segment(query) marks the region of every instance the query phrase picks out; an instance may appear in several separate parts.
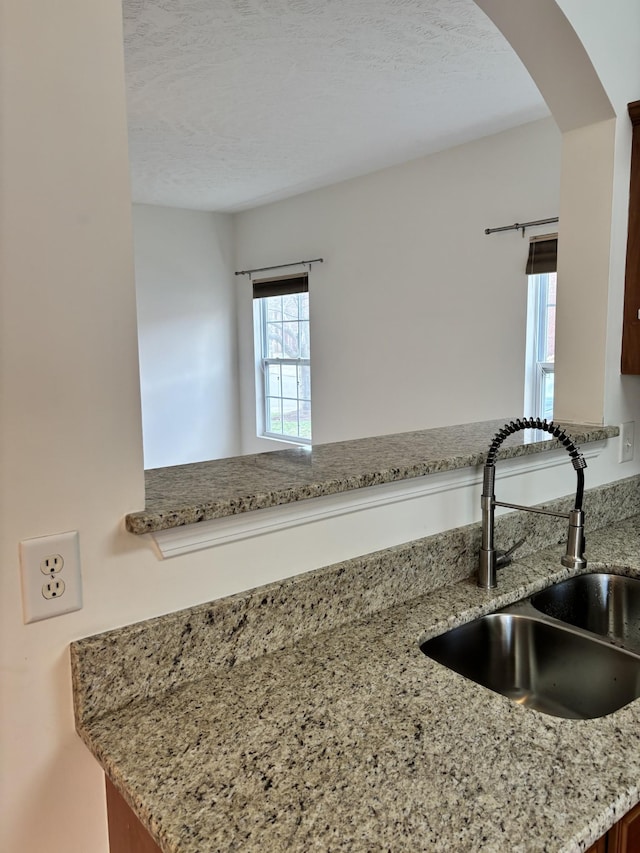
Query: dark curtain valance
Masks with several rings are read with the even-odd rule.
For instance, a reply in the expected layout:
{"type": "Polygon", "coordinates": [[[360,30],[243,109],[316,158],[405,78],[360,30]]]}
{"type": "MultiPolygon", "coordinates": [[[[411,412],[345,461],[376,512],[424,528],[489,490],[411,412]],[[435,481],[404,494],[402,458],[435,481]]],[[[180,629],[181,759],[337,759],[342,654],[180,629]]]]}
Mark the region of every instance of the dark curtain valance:
{"type": "Polygon", "coordinates": [[[535,238],[530,241],[529,252],[526,268],[526,275],[535,275],[557,271],[557,236],[543,236],[545,237],[535,238]]]}
{"type": "Polygon", "coordinates": [[[253,280],[253,299],[262,298],[299,293],[308,292],[308,273],[297,274],[257,280],[253,280]]]}

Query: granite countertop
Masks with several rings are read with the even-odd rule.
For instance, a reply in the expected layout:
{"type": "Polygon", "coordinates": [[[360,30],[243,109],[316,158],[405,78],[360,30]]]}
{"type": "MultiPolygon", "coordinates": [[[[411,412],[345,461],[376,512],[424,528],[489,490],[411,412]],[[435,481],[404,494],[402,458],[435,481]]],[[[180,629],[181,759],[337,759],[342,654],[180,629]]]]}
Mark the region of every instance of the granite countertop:
{"type": "MultiPolygon", "coordinates": [[[[145,471],[145,510],[126,515],[126,529],[135,534],[142,534],[312,498],[435,473],[483,464],[490,443],[496,432],[512,419],[508,418],[461,425],[270,452],[145,471]]],[[[523,430],[509,437],[500,449],[500,457],[522,456],[553,449],[558,443],[548,437],[537,440],[531,430],[523,430]]],[[[619,434],[619,427],[561,424],[577,445],[609,438],[619,434]]]]}
{"type": "MultiPolygon", "coordinates": [[[[487,593],[467,579],[327,631],[309,634],[293,645],[265,654],[257,647],[252,658],[229,660],[193,680],[183,680],[168,692],[136,697],[122,707],[99,712],[101,680],[109,670],[126,686],[142,672],[152,653],[143,627],[124,629],[135,659],[128,659],[112,633],[84,641],[94,663],[82,663],[73,647],[76,690],[85,678],[87,695],[77,702],[78,732],[161,847],[169,853],[206,853],[210,851],[408,851],[564,851],[583,851],[640,800],[640,699],[603,718],[581,721],[559,719],[528,709],[465,679],[422,655],[418,642],[520,598],[572,573],[560,567],[558,547],[527,556],[501,572],[498,589],[487,593]]],[[[640,577],[640,519],[639,515],[589,534],[589,569],[606,567],[640,577]]],[[[192,613],[180,630],[179,651],[201,636],[192,613]]],[[[167,654],[167,670],[180,670],[182,656],[173,648],[167,654]]],[[[202,611],[202,624],[214,625],[218,616],[213,609],[202,611]]],[[[234,604],[239,625],[246,623],[247,613],[234,604]]]]}

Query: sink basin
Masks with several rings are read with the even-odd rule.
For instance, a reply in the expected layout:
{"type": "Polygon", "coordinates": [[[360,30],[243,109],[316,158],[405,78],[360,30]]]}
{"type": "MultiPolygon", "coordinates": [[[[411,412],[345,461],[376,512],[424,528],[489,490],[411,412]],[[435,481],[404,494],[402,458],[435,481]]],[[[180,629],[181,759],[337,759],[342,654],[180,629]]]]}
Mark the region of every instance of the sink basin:
{"type": "Polygon", "coordinates": [[[506,696],[523,705],[554,716],[573,719],[591,719],[612,713],[640,696],[640,656],[601,641],[527,615],[498,612],[483,617],[423,643],[420,648],[427,656],[481,685],[506,696]]]}
{"type": "Polygon", "coordinates": [[[531,603],[536,609],[551,617],[610,639],[640,654],[640,580],[606,573],[589,573],[565,580],[532,596],[531,603]]]}

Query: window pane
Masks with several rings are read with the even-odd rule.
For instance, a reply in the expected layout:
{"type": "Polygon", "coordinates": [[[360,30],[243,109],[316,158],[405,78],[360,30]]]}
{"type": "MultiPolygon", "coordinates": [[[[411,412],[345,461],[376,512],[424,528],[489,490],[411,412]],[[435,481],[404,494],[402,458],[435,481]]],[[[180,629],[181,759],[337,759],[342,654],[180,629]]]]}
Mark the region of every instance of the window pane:
{"type": "Polygon", "coordinates": [[[298,436],[298,405],[297,401],[287,400],[283,400],[283,434],[290,436],[298,436]]]}
{"type": "Polygon", "coordinates": [[[282,344],[282,323],[276,322],[268,322],[266,325],[266,334],[265,351],[264,356],[268,358],[280,357],[283,355],[282,344]]]}
{"type": "Polygon", "coordinates": [[[282,320],[282,297],[270,297],[264,300],[267,311],[267,320],[272,321],[277,321],[282,320]]]}
{"type": "Polygon", "coordinates": [[[310,440],[312,438],[311,423],[311,405],[310,401],[301,401],[299,407],[299,436],[310,440]]]}
{"type": "Polygon", "coordinates": [[[273,398],[269,397],[266,401],[267,417],[267,432],[278,434],[282,434],[282,406],[280,398],[273,398]]]}
{"type": "Polygon", "coordinates": [[[279,365],[270,364],[267,369],[266,376],[266,395],[272,397],[281,397],[281,369],[279,365]]]}
{"type": "Polygon", "coordinates": [[[549,362],[554,360],[555,345],[556,285],[556,273],[544,274],[534,277],[538,291],[538,301],[537,310],[538,314],[537,327],[537,361],[542,362],[549,362]]]}
{"type": "Polygon", "coordinates": [[[283,297],[283,320],[297,320],[299,316],[299,294],[291,294],[283,297]]]}
{"type": "Polygon", "coordinates": [[[542,376],[542,398],[541,402],[542,406],[542,417],[552,421],[553,415],[554,389],[554,373],[545,371],[542,376]]]}
{"type": "Polygon", "coordinates": [[[297,321],[295,322],[287,322],[283,323],[283,342],[284,358],[299,358],[299,325],[297,321]]]}
{"type": "MultiPolygon", "coordinates": [[[[299,369],[299,396],[301,400],[307,401],[311,401],[311,392],[310,369],[309,365],[301,365],[299,369]]],[[[306,407],[310,410],[310,406],[306,407]]]]}
{"type": "Polygon", "coordinates": [[[546,331],[544,353],[543,361],[553,362],[555,354],[555,336],[556,314],[556,289],[557,275],[553,273],[548,276],[546,307],[546,331]]]}
{"type": "Polygon", "coordinates": [[[284,364],[282,367],[282,397],[297,400],[298,394],[298,385],[297,366],[294,364],[284,364]]]}
{"type": "Polygon", "coordinates": [[[301,321],[299,325],[300,358],[308,359],[310,358],[309,321],[301,321]]]}

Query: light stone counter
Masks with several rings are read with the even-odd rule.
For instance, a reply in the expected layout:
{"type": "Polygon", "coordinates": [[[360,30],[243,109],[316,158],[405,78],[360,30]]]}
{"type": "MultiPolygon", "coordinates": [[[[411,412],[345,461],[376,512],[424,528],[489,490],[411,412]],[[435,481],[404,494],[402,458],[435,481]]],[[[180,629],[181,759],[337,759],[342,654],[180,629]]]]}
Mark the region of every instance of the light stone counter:
{"type": "MultiPolygon", "coordinates": [[[[71,646],[78,733],[161,847],[171,853],[318,851],[443,851],[450,852],[583,851],[640,800],[640,699],[604,718],[584,721],[563,720],[532,711],[469,681],[423,656],[418,642],[527,595],[571,573],[559,564],[560,547],[530,554],[500,573],[498,590],[486,593],[467,578],[477,540],[477,524],[204,605],[76,642],[71,646]],[[382,594],[371,591],[380,581],[382,594]]],[[[586,493],[591,518],[606,526],[588,533],[589,569],[605,567],[640,577],[640,515],[617,522],[613,515],[640,506],[638,477],[586,493]]],[[[511,534],[521,514],[500,519],[511,534]]]]}
{"type": "MultiPolygon", "coordinates": [[[[145,472],[145,511],[130,513],[126,518],[127,529],[137,535],[317,497],[425,475],[483,464],[492,437],[510,418],[489,421],[299,448],[150,470],[145,472]]],[[[557,442],[546,435],[545,439],[534,439],[531,429],[517,433],[506,440],[500,450],[500,458],[534,454],[557,447],[557,442]]],[[[564,427],[577,445],[610,438],[619,434],[619,427],[600,427],[572,424],[564,427]]]]}

